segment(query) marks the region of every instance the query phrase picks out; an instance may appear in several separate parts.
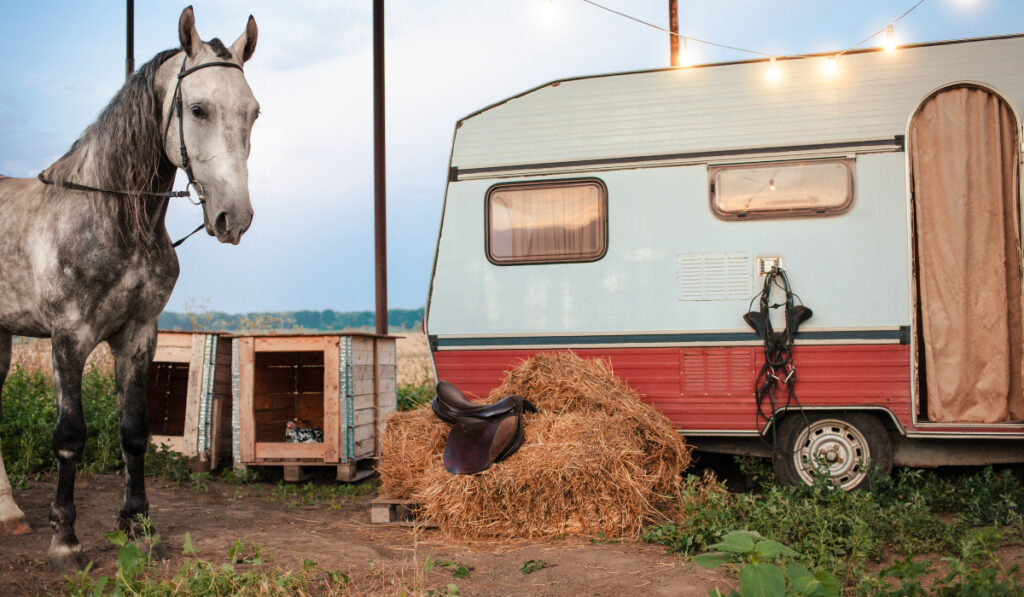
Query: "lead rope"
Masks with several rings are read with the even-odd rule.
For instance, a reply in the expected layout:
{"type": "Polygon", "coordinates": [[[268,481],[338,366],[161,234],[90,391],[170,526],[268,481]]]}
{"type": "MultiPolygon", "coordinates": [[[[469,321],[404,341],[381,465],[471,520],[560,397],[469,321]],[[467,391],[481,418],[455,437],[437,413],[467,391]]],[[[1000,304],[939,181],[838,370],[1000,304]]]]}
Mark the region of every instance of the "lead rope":
{"type": "MultiPolygon", "coordinates": [[[[126,196],[139,195],[167,198],[185,197],[194,205],[205,205],[205,191],[201,183],[194,178],[184,139],[183,128],[181,85],[183,78],[198,70],[213,66],[230,67],[245,71],[241,65],[231,62],[223,61],[203,63],[186,69],[188,56],[186,52],[178,75],[172,105],[167,117],[163,137],[166,142],[172,116],[176,113],[178,118],[180,155],[183,169],[186,173],[188,180],[185,191],[156,192],[148,191],[131,191],[104,189],[67,181],[53,181],[46,178],[42,172],[36,178],[45,185],[56,186],[74,191],[107,193],[126,196]],[[190,187],[196,190],[198,201],[193,201],[189,192],[190,187]]],[[[205,211],[204,222],[182,238],[172,243],[172,247],[176,248],[205,226],[205,211]]]]}

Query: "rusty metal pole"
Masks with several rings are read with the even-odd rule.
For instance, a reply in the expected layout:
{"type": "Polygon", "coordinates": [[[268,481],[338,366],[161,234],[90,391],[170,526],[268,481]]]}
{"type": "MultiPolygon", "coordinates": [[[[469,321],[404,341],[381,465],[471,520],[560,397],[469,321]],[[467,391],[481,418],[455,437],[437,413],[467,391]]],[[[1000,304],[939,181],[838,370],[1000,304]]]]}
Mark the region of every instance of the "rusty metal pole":
{"type": "Polygon", "coordinates": [[[670,33],[670,63],[672,67],[680,66],[679,57],[679,38],[678,13],[677,0],[669,0],[669,28],[672,33],[670,33]]]}
{"type": "Polygon", "coordinates": [[[388,333],[387,281],[386,232],[386,184],[385,151],[385,87],[384,24],[384,0],[373,0],[373,49],[374,71],[374,178],[375,200],[374,204],[375,224],[375,266],[376,288],[376,331],[379,335],[388,333]]]}
{"type": "Polygon", "coordinates": [[[126,26],[126,80],[131,76],[135,69],[134,64],[134,0],[126,0],[127,3],[126,8],[127,21],[126,26]]]}

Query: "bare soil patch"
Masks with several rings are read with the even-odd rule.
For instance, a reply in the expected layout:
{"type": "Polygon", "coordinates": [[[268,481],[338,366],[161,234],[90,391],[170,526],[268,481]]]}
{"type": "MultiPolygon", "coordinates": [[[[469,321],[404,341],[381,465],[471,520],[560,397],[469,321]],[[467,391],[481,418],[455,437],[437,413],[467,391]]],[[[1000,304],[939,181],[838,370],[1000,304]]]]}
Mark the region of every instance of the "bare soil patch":
{"type": "MultiPolygon", "coordinates": [[[[169,546],[173,557],[159,569],[170,577],[185,559],[180,553],[186,531],[190,533],[202,558],[217,563],[227,562],[233,542],[243,538],[262,545],[272,564],[286,570],[298,570],[304,557],[352,576],[352,594],[396,594],[404,588],[412,594],[456,584],[461,595],[619,595],[640,592],[646,595],[705,595],[715,586],[725,589],[731,581],[722,570],[705,570],[664,552],[663,548],[632,541],[604,543],[583,539],[475,542],[446,540],[435,530],[370,525],[369,520],[369,497],[354,498],[336,510],[326,506],[292,507],[267,500],[272,485],[238,487],[218,481],[208,481],[208,492],[158,479],[149,482],[152,521],[169,546]],[[425,572],[423,566],[426,559],[449,560],[473,566],[468,578],[454,579],[444,567],[425,572]],[[552,566],[525,576],[518,570],[522,563],[534,559],[548,561],[552,566]]],[[[46,516],[55,488],[54,478],[32,483],[29,488],[14,493],[35,532],[24,537],[0,537],[0,595],[17,595],[59,592],[65,586],[62,578],[50,572],[45,553],[51,537],[46,516]]],[[[113,575],[117,551],[103,536],[114,528],[114,519],[121,500],[123,480],[119,475],[95,475],[79,479],[76,489],[78,519],[77,530],[87,554],[95,563],[97,574],[113,575]]]]}

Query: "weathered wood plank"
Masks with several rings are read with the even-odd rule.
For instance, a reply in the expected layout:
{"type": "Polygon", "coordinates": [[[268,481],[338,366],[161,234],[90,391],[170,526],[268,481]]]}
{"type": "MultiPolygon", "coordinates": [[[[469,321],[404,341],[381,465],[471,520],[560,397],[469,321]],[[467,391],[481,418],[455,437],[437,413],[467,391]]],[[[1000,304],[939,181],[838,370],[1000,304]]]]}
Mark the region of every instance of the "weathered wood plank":
{"type": "Polygon", "coordinates": [[[239,382],[239,418],[240,428],[239,432],[240,452],[240,458],[243,463],[251,463],[255,457],[254,447],[255,435],[253,405],[254,339],[250,337],[243,337],[238,340],[239,382]]]}
{"type": "Polygon", "coordinates": [[[341,426],[340,381],[340,339],[336,336],[326,338],[327,347],[324,353],[323,384],[323,393],[321,406],[323,414],[324,442],[324,458],[326,462],[335,463],[339,461],[341,451],[341,426]]]}
{"type": "Polygon", "coordinates": [[[162,345],[158,343],[154,356],[154,362],[183,363],[189,363],[191,359],[191,347],[169,346],[162,345]]]}
{"type": "Polygon", "coordinates": [[[351,341],[352,343],[352,361],[354,365],[373,365],[374,361],[374,339],[371,337],[353,337],[351,341]]]}
{"type": "Polygon", "coordinates": [[[199,429],[200,399],[202,391],[202,380],[204,369],[204,347],[206,339],[205,335],[193,334],[192,339],[191,358],[189,364],[188,386],[186,406],[184,435],[185,441],[183,456],[187,458],[195,458],[199,456],[198,445],[199,429]]]}
{"type": "Polygon", "coordinates": [[[261,336],[255,338],[254,348],[258,352],[304,351],[321,351],[326,350],[327,338],[316,336],[307,337],[295,336],[281,337],[261,336]]]}
{"type": "Polygon", "coordinates": [[[151,442],[159,449],[161,445],[166,445],[171,452],[182,453],[184,449],[184,438],[181,436],[159,435],[151,435],[151,442]]]}
{"type": "Polygon", "coordinates": [[[255,458],[260,459],[276,458],[278,459],[301,458],[313,458],[322,459],[324,455],[324,444],[320,443],[297,443],[275,442],[257,442],[255,445],[255,458]]]}

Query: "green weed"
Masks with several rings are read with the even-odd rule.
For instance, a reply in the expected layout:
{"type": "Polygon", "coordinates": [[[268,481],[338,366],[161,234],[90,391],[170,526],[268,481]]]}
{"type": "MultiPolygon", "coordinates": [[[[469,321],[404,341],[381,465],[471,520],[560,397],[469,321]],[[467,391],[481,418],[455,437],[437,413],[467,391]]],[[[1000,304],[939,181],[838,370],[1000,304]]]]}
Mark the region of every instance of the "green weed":
{"type": "Polygon", "coordinates": [[[350,484],[315,484],[311,482],[302,485],[280,482],[273,489],[268,496],[270,500],[293,508],[325,505],[339,510],[342,504],[350,502],[357,497],[367,495],[376,494],[379,489],[379,479],[373,478],[358,483],[350,484]]]}
{"type": "Polygon", "coordinates": [[[529,575],[539,570],[554,566],[548,560],[538,560],[534,559],[525,561],[520,565],[519,570],[523,575],[529,575]]]}
{"type": "MultiPolygon", "coordinates": [[[[923,564],[911,556],[922,553],[950,554],[944,561],[953,576],[945,583],[950,587],[963,585],[972,589],[956,593],[953,589],[933,594],[976,594],[974,588],[990,587],[996,596],[1002,585],[1015,587],[1011,571],[1004,573],[992,565],[979,566],[1003,544],[1024,542],[1024,484],[1013,471],[988,468],[969,474],[940,474],[930,471],[902,470],[892,477],[872,474],[870,491],[845,492],[835,489],[827,478],[821,477],[814,487],[780,487],[762,476],[759,492],[734,494],[712,478],[689,477],[679,495],[681,514],[676,522],[648,527],[643,538],[689,557],[715,548],[730,532],[745,528],[799,552],[791,560],[809,569],[830,572],[850,586],[858,582],[865,595],[904,583],[916,583],[914,575],[935,574],[934,568],[918,571],[923,564]],[[877,579],[868,569],[895,553],[905,557],[877,579]],[[998,574],[981,573],[983,568],[995,570],[998,574]]],[[[748,475],[757,466],[748,464],[748,475]]]]}
{"type": "MultiPolygon", "coordinates": [[[[0,428],[5,468],[12,483],[16,488],[24,489],[29,478],[55,471],[56,465],[52,445],[52,434],[56,419],[56,398],[52,379],[41,370],[30,370],[15,366],[5,380],[2,397],[3,407],[0,428]]],[[[82,382],[82,402],[87,431],[86,445],[78,469],[79,473],[101,473],[121,469],[123,465],[120,443],[120,426],[116,403],[114,373],[89,365],[84,372],[82,382]]],[[[146,475],[164,477],[179,483],[189,482],[191,474],[185,461],[176,453],[170,451],[164,446],[159,448],[149,445],[146,458],[146,475]]]]}
{"type": "Polygon", "coordinates": [[[200,558],[190,534],[186,533],[182,554],[190,557],[171,578],[162,578],[159,569],[153,566],[150,554],[128,540],[122,532],[108,534],[108,540],[118,546],[117,572],[113,577],[101,576],[94,578],[90,567],[65,579],[67,594],[72,596],[129,595],[147,596],[198,595],[328,595],[343,592],[351,577],[340,570],[325,568],[308,559],[304,559],[300,570],[292,572],[269,567],[260,545],[244,539],[236,540],[228,554],[227,561],[219,564],[200,558]]]}
{"type": "MultiPolygon", "coordinates": [[[[715,551],[694,556],[693,561],[702,567],[711,568],[737,561],[743,565],[738,568],[740,592],[731,591],[730,595],[777,597],[799,596],[816,597],[838,597],[840,586],[836,577],[827,571],[819,570],[813,572],[803,565],[788,560],[800,554],[778,542],[767,539],[753,531],[731,531],[724,536],[721,542],[711,546],[715,551]]],[[[717,588],[709,592],[712,597],[722,597],[722,593],[717,588]]]]}
{"type": "Polygon", "coordinates": [[[420,382],[416,383],[400,384],[397,388],[397,407],[399,411],[406,411],[415,410],[429,404],[433,398],[435,393],[435,388],[429,377],[425,372],[424,377],[420,382]]]}

